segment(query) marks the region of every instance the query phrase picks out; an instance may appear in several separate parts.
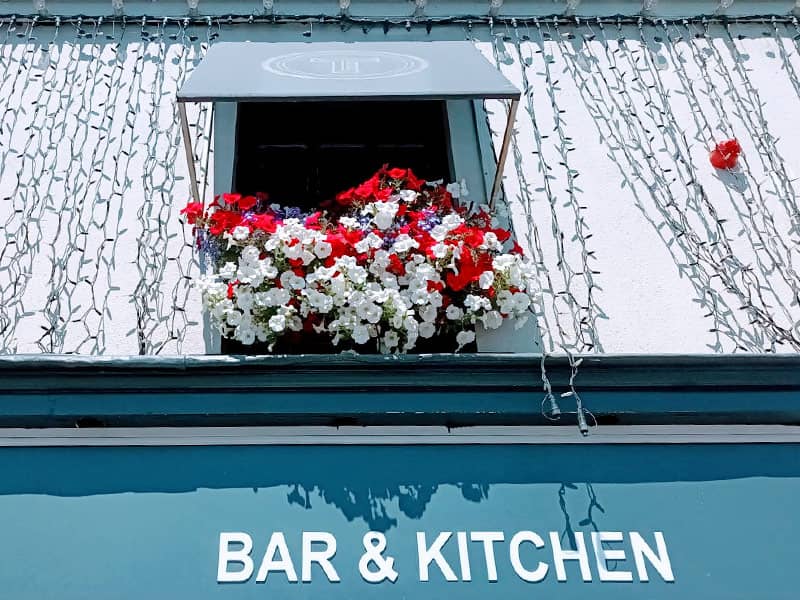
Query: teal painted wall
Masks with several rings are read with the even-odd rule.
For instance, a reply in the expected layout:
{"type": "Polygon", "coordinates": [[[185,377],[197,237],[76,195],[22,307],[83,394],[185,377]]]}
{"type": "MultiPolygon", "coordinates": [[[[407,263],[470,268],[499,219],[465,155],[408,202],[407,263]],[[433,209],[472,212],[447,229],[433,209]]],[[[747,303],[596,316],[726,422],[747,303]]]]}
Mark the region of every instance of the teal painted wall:
{"type": "MultiPolygon", "coordinates": [[[[464,598],[695,598],[712,599],[796,598],[795,565],[799,532],[795,501],[800,495],[800,448],[794,445],[592,446],[247,447],[0,449],[0,520],[4,541],[0,549],[0,584],[4,598],[24,599],[261,598],[464,598]],[[568,548],[570,532],[639,531],[653,546],[653,531],[663,531],[676,581],[668,584],[650,567],[650,583],[639,582],[630,558],[630,545],[619,545],[629,558],[608,568],[634,570],[634,583],[602,583],[590,552],[592,582],[583,584],[575,560],[567,563],[567,582],[556,582],[549,546],[535,552],[529,544],[520,557],[531,569],[540,559],[550,563],[550,572],[541,584],[524,583],[512,570],[507,542],[513,533],[527,528],[544,536],[555,530],[568,548]],[[330,584],[316,566],[311,583],[288,584],[281,574],[271,574],[265,583],[217,584],[218,535],[222,531],[246,531],[254,538],[256,569],[272,531],[283,531],[299,575],[301,531],[328,531],[338,539],[338,551],[332,561],[343,581],[330,584]],[[489,584],[480,543],[469,542],[472,582],[446,582],[434,565],[429,583],[418,581],[415,532],[425,531],[429,541],[440,531],[504,531],[506,543],[496,544],[498,582],[489,584]],[[385,532],[399,577],[395,583],[366,584],[356,567],[363,551],[362,537],[369,529],[385,532]]],[[[444,547],[443,556],[459,573],[455,538],[444,547]]]]}

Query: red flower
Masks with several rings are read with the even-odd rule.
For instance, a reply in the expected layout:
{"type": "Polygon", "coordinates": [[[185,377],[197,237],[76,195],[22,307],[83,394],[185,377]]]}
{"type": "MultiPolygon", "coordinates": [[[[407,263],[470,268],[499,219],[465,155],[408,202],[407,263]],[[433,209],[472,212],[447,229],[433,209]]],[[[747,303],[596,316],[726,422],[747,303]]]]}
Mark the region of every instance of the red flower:
{"type": "Polygon", "coordinates": [[[406,176],[407,170],[398,168],[393,168],[386,172],[390,179],[401,180],[406,176]]]}
{"type": "Polygon", "coordinates": [[[197,219],[202,217],[204,212],[204,208],[202,202],[189,202],[185,208],[181,210],[181,214],[186,214],[188,223],[192,225],[197,221],[197,219]]]}
{"type": "Polygon", "coordinates": [[[308,228],[315,229],[320,229],[319,220],[322,214],[319,210],[305,218],[304,222],[304,226],[308,228]]]}
{"type": "Polygon", "coordinates": [[[240,210],[249,210],[253,208],[257,204],[257,200],[255,196],[246,196],[241,198],[238,202],[238,206],[240,210]]]}
{"type": "Polygon", "coordinates": [[[507,241],[511,235],[510,231],[503,229],[497,228],[491,230],[496,236],[501,243],[507,241]]]}
{"type": "Polygon", "coordinates": [[[710,155],[710,161],[713,166],[718,169],[731,169],[735,167],[741,150],[741,146],[736,139],[731,139],[717,144],[710,155]]]}
{"type": "Polygon", "coordinates": [[[427,288],[428,292],[438,291],[441,292],[444,288],[444,284],[440,282],[436,282],[432,281],[428,280],[430,281],[427,281],[427,288]]]}
{"type": "Polygon", "coordinates": [[[258,214],[253,216],[251,223],[254,228],[262,230],[268,233],[273,233],[276,231],[277,227],[274,216],[270,214],[258,214]]]}
{"type": "Polygon", "coordinates": [[[338,204],[342,206],[348,206],[352,204],[355,198],[354,193],[356,188],[352,188],[336,195],[335,199],[338,204]]]}
{"type": "Polygon", "coordinates": [[[225,231],[229,230],[238,225],[241,220],[241,215],[237,211],[221,210],[217,210],[211,215],[210,220],[209,232],[213,235],[218,235],[225,231]]]}
{"type": "Polygon", "coordinates": [[[231,206],[236,206],[241,198],[241,194],[233,193],[226,193],[221,195],[225,204],[231,206]]]}
{"type": "Polygon", "coordinates": [[[478,280],[480,276],[484,271],[491,270],[492,266],[492,257],[487,254],[481,254],[476,261],[471,252],[465,249],[462,253],[458,266],[459,270],[457,274],[451,272],[447,274],[447,282],[450,288],[456,291],[461,291],[471,283],[478,280]]]}
{"type": "Polygon", "coordinates": [[[390,254],[389,259],[390,263],[386,268],[387,271],[394,274],[398,276],[404,276],[406,271],[404,264],[396,254],[390,254]]]}

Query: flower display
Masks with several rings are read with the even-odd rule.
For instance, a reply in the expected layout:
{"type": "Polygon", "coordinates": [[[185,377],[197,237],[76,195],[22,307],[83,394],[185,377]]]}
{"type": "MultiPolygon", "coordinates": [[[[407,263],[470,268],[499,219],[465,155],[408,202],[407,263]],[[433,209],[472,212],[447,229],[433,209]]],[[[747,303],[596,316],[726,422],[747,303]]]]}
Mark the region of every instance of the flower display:
{"type": "Polygon", "coordinates": [[[278,339],[294,331],[326,335],[337,346],[373,348],[385,353],[403,353],[413,350],[418,342],[444,333],[454,335],[459,350],[474,341],[477,323],[491,330],[500,327],[505,319],[514,318],[518,327],[525,322],[538,287],[535,268],[506,230],[494,227],[487,211],[470,211],[458,200],[465,192],[461,184],[427,183],[408,170],[383,168],[367,181],[339,194],[322,209],[311,212],[270,204],[266,196],[221,195],[207,208],[193,201],[181,211],[195,230],[198,245],[213,268],[199,280],[204,308],[222,335],[247,345],[263,341],[271,350],[278,339]]]}

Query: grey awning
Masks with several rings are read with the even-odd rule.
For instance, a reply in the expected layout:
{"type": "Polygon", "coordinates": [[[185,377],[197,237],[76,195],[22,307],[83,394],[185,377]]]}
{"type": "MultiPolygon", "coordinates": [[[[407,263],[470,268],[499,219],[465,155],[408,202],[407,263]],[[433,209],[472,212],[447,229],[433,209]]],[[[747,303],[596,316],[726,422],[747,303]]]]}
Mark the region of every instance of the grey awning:
{"type": "Polygon", "coordinates": [[[218,43],[213,45],[178,93],[178,101],[298,101],[363,99],[367,100],[412,99],[518,99],[521,93],[468,41],[438,41],[434,42],[331,42],[264,43],[256,42],[218,43]]]}

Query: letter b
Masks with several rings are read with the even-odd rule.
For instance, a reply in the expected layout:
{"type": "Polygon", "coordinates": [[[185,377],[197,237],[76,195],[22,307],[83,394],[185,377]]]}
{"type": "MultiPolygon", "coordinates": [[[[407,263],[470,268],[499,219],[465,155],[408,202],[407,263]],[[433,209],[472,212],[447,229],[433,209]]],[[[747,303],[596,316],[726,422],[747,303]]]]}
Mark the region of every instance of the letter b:
{"type": "Polygon", "coordinates": [[[243,532],[220,532],[218,569],[217,582],[245,582],[251,577],[254,569],[254,563],[250,556],[253,546],[252,538],[247,534],[243,532]],[[244,565],[241,570],[232,572],[228,570],[229,563],[238,563],[244,565]],[[242,545],[242,549],[232,550],[230,547],[231,543],[237,543],[242,545]]]}

